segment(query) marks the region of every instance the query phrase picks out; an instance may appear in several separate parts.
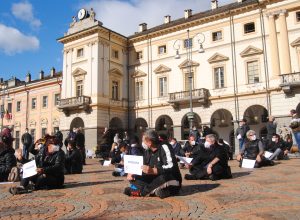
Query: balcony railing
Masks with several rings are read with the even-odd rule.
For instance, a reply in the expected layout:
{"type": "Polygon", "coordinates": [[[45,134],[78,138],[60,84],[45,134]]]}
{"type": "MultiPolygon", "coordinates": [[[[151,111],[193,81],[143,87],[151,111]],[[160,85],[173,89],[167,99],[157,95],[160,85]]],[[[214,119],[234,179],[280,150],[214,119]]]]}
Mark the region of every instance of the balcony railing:
{"type": "Polygon", "coordinates": [[[91,103],[91,98],[86,96],[81,96],[77,97],[74,97],[65,99],[61,99],[59,102],[58,109],[62,110],[65,112],[67,112],[71,110],[76,110],[80,109],[87,110],[89,107],[90,101],[91,103]]]}
{"type": "MultiPolygon", "coordinates": [[[[169,100],[168,102],[176,106],[180,104],[181,103],[185,103],[189,102],[190,98],[190,92],[188,91],[182,91],[180,92],[170,93],[169,96],[169,100]]],[[[208,100],[209,92],[207,89],[201,88],[202,89],[198,89],[192,90],[192,98],[193,102],[196,101],[201,104],[207,104],[208,100]]]]}
{"type": "Polygon", "coordinates": [[[285,74],[281,76],[281,82],[280,87],[282,87],[282,88],[285,93],[290,93],[294,87],[300,87],[300,72],[294,72],[296,73],[285,74]]]}

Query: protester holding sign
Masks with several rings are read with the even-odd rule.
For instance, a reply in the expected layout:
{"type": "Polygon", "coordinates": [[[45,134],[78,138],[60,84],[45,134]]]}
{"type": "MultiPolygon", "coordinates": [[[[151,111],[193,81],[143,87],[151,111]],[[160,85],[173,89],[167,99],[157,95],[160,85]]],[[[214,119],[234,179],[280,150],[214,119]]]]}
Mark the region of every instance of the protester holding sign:
{"type": "Polygon", "coordinates": [[[177,161],[173,152],[172,147],[165,144],[161,144],[159,137],[156,131],[152,130],[149,130],[144,133],[143,140],[143,146],[145,150],[144,155],[144,164],[142,167],[142,176],[128,174],[127,179],[131,182],[131,187],[127,187],[123,193],[129,196],[142,196],[155,195],[161,198],[165,198],[169,196],[174,195],[178,193],[181,187],[182,178],[178,166],[177,161]]]}

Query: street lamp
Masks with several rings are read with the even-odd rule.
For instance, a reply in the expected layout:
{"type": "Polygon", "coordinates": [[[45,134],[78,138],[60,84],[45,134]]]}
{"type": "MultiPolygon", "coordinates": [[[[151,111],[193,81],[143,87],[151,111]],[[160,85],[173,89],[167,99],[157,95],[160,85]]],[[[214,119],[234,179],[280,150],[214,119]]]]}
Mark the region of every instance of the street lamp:
{"type": "MultiPolygon", "coordinates": [[[[193,52],[192,47],[192,43],[194,38],[197,39],[198,45],[199,43],[198,53],[204,53],[205,51],[203,45],[205,41],[205,35],[202,33],[197,33],[194,37],[190,37],[190,31],[188,28],[187,33],[187,42],[185,42],[187,61],[188,70],[189,76],[188,75],[189,81],[189,99],[190,111],[187,115],[189,123],[189,128],[191,133],[193,125],[194,117],[193,107],[192,96],[193,83],[192,64],[192,54],[193,52]]],[[[179,51],[180,47],[180,40],[176,40],[173,45],[173,47],[176,52],[175,59],[180,59],[180,55],[179,51]]]]}

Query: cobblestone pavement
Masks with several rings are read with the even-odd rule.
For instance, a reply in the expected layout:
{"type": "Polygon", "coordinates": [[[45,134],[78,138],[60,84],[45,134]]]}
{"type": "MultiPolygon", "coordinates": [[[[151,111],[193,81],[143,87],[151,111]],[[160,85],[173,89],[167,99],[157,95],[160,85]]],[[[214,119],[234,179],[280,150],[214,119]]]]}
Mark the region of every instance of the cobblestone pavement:
{"type": "MultiPolygon", "coordinates": [[[[128,184],[123,177],[115,177],[111,175],[113,167],[101,167],[96,159],[90,159],[85,167],[84,173],[80,175],[67,175],[64,189],[44,191],[37,191],[29,194],[13,196],[7,192],[9,185],[0,185],[0,219],[119,219],[235,219],[300,219],[300,174],[299,169],[300,159],[293,159],[281,162],[273,167],[268,167],[257,169],[253,171],[239,168],[236,161],[230,161],[234,178],[229,180],[211,181],[207,180],[191,181],[184,181],[182,190],[179,196],[168,198],[162,200],[156,197],[140,198],[133,198],[123,195],[123,190],[128,184]]],[[[188,170],[182,170],[183,176],[188,170]]]]}

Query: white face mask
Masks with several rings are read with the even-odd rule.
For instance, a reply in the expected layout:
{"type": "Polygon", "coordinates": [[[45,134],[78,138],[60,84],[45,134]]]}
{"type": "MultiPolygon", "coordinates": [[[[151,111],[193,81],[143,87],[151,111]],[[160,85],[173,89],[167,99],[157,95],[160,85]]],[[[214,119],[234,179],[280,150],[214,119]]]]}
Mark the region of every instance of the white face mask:
{"type": "Polygon", "coordinates": [[[114,149],[117,150],[118,148],[118,146],[115,146],[114,149]]]}
{"type": "Polygon", "coordinates": [[[136,147],[137,144],[131,144],[131,147],[136,147]]]}
{"type": "Polygon", "coordinates": [[[40,143],[37,147],[39,151],[41,149],[43,145],[41,144],[40,143]]]}
{"type": "Polygon", "coordinates": [[[174,143],[175,142],[170,142],[170,146],[171,144],[173,147],[174,143]]]}
{"type": "Polygon", "coordinates": [[[53,152],[58,152],[60,148],[58,145],[53,145],[53,152]]]}
{"type": "Polygon", "coordinates": [[[256,139],[256,135],[253,135],[251,138],[252,141],[255,141],[256,139]]]}
{"type": "Polygon", "coordinates": [[[204,147],[206,148],[210,148],[210,143],[206,141],[205,140],[204,147]]]}
{"type": "Polygon", "coordinates": [[[272,138],[272,141],[275,142],[276,140],[276,138],[272,138]]]}
{"type": "Polygon", "coordinates": [[[149,148],[143,141],[142,143],[142,147],[146,150],[150,149],[149,148]]]}
{"type": "Polygon", "coordinates": [[[196,144],[195,141],[191,141],[190,144],[193,146],[196,144]]]}

